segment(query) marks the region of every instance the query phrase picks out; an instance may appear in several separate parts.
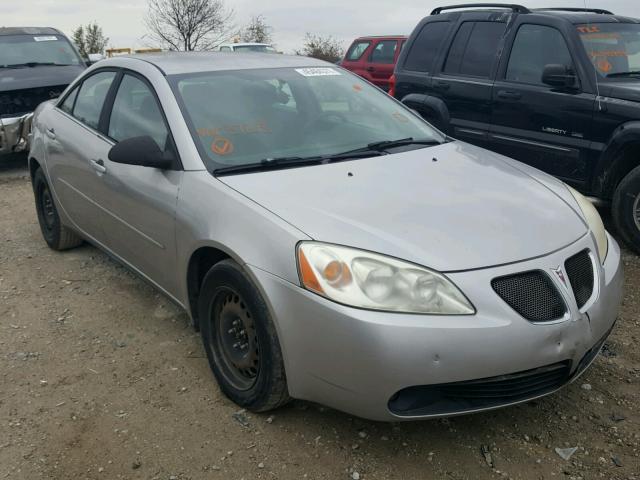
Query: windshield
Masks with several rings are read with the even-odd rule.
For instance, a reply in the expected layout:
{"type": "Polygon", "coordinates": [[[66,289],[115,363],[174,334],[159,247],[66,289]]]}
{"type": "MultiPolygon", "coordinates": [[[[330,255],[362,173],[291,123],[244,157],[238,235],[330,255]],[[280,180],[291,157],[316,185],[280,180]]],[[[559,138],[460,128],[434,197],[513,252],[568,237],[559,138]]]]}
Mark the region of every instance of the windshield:
{"type": "Polygon", "coordinates": [[[0,36],[0,67],[4,67],[12,65],[20,66],[31,64],[43,64],[81,65],[81,60],[68,41],[64,36],[58,35],[30,35],[22,34],[20,35],[14,35],[0,36]]]}
{"type": "Polygon", "coordinates": [[[640,24],[608,23],[595,23],[586,25],[577,25],[576,28],[584,46],[599,75],[604,78],[609,76],[627,72],[640,72],[640,24]]]}
{"type": "Polygon", "coordinates": [[[234,45],[234,51],[239,52],[250,52],[271,53],[276,53],[276,50],[272,47],[268,45],[234,45]]]}
{"type": "Polygon", "coordinates": [[[411,138],[422,141],[444,142],[444,136],[386,94],[354,75],[341,69],[328,67],[312,68],[285,68],[231,71],[181,75],[168,77],[204,161],[212,171],[222,167],[246,165],[273,158],[327,156],[362,148],[376,142],[411,138]]]}

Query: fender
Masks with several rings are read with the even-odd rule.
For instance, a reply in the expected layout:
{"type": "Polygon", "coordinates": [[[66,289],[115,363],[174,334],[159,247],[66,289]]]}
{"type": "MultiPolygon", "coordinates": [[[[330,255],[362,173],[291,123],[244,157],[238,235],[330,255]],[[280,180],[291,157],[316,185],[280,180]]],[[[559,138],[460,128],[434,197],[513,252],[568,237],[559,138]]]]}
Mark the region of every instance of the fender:
{"type": "Polygon", "coordinates": [[[640,164],[640,155],[638,160],[633,161],[633,165],[629,165],[629,159],[620,154],[631,144],[638,144],[640,149],[640,121],[629,121],[617,127],[612,134],[598,160],[594,173],[594,183],[593,188],[596,193],[605,198],[611,198],[616,186],[626,173],[636,166],[640,164]]]}
{"type": "Polygon", "coordinates": [[[417,111],[426,120],[434,126],[445,133],[449,133],[450,121],[450,116],[448,108],[443,100],[435,97],[423,94],[411,93],[402,98],[401,102],[408,107],[417,111]]]}

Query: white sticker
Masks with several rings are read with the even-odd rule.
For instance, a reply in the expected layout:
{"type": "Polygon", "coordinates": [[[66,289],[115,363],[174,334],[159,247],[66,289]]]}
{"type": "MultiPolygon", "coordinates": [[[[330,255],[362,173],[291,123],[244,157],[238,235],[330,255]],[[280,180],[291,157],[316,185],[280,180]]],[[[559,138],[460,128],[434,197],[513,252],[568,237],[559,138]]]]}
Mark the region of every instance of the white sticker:
{"type": "Polygon", "coordinates": [[[36,36],[34,37],[33,37],[36,42],[51,41],[56,41],[59,39],[55,36],[36,36]]]}
{"type": "Polygon", "coordinates": [[[339,76],[342,74],[336,70],[332,68],[322,67],[316,67],[314,68],[301,68],[295,69],[298,73],[306,77],[327,76],[339,76]]]}

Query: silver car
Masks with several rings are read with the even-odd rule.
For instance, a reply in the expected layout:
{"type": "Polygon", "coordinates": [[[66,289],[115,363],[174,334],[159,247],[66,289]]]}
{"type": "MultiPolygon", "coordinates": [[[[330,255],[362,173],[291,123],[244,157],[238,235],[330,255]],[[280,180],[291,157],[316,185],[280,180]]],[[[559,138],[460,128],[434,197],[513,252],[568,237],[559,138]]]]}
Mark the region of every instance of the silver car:
{"type": "Polygon", "coordinates": [[[584,197],[556,179],[510,159],[446,137],[393,98],[339,67],[308,58],[254,54],[193,53],[148,55],[105,60],[87,70],[56,100],[41,105],[35,114],[30,164],[38,216],[44,238],[52,249],[63,250],[88,240],[131,268],[189,312],[195,327],[200,329],[211,368],[223,392],[239,406],[261,412],[283,405],[291,398],[311,400],[372,420],[402,420],[467,413],[515,404],[552,393],[579,376],[595,358],[617,319],[623,280],[619,246],[606,231],[596,210],[584,197]]]}

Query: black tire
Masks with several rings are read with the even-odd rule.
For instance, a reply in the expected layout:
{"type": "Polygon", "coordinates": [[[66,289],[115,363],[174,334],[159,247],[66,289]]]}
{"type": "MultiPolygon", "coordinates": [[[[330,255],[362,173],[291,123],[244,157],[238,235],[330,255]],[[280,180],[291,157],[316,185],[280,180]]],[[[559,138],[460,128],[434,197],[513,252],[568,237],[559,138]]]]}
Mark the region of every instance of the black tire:
{"type": "Polygon", "coordinates": [[[205,276],[198,302],[198,309],[202,339],[210,366],[224,394],[238,405],[254,412],[262,412],[278,408],[290,400],[287,385],[284,364],[276,330],[266,305],[259,292],[237,263],[231,260],[225,260],[213,266],[205,276]]]}
{"type": "Polygon", "coordinates": [[[622,179],[615,191],[612,206],[612,215],[616,229],[624,240],[636,253],[640,253],[640,167],[636,167],[622,179]]]}
{"type": "Polygon", "coordinates": [[[52,193],[50,189],[46,178],[41,168],[38,168],[34,174],[33,185],[37,214],[40,227],[43,236],[46,242],[51,249],[59,251],[66,250],[78,246],[83,242],[80,237],[61,223],[52,193]]]}

